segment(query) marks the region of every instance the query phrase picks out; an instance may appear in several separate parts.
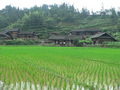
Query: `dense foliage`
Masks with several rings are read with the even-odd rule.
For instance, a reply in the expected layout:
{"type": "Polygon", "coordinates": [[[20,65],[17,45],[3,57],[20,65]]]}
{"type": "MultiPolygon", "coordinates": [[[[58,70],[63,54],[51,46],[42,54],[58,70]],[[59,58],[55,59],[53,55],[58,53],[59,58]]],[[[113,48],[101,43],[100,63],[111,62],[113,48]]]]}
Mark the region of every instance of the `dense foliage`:
{"type": "Polygon", "coordinates": [[[116,48],[120,48],[120,42],[105,42],[101,45],[105,47],[116,48]]]}
{"type": "Polygon", "coordinates": [[[0,41],[0,44],[5,45],[37,45],[41,43],[40,40],[34,40],[26,39],[24,40],[16,39],[14,40],[10,40],[0,41]]]}
{"type": "Polygon", "coordinates": [[[24,8],[23,10],[12,6],[10,5],[6,6],[4,9],[0,10],[0,28],[1,30],[5,28],[20,28],[23,30],[35,30],[41,37],[42,38],[47,38],[51,32],[58,32],[61,34],[68,34],[68,30],[69,32],[71,29],[90,28],[97,28],[109,33],[115,37],[116,37],[116,39],[120,40],[119,38],[120,34],[120,11],[116,11],[114,8],[108,9],[103,9],[102,7],[101,11],[97,12],[91,12],[85,8],[80,9],[82,10],[75,9],[73,5],[69,5],[69,4],[64,3],[60,5],[55,4],[53,5],[48,5],[44,4],[40,7],[36,6],[29,8],[31,9],[24,8]]]}

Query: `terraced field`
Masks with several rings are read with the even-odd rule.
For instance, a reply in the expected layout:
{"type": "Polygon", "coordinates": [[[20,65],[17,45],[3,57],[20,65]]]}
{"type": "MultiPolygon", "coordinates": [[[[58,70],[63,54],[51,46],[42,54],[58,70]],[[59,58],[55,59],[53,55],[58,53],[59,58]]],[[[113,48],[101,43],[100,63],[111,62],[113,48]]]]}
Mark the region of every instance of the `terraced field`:
{"type": "Polygon", "coordinates": [[[94,48],[82,47],[84,48],[78,47],[48,47],[28,46],[20,46],[16,47],[10,46],[4,47],[6,46],[0,46],[0,90],[67,90],[82,90],[86,89],[91,90],[119,90],[120,88],[120,49],[100,48],[94,48]]]}

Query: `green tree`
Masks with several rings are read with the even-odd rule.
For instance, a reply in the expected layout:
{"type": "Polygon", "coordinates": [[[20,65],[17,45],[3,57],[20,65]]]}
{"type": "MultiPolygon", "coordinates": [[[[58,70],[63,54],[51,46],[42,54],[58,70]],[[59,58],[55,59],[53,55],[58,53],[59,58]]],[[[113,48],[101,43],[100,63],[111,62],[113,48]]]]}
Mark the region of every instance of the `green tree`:
{"type": "Polygon", "coordinates": [[[120,32],[120,22],[118,22],[117,25],[117,31],[120,32]]]}
{"type": "Polygon", "coordinates": [[[87,8],[82,8],[81,15],[81,17],[85,17],[84,18],[90,15],[89,9],[88,11],[87,8]]]}
{"type": "Polygon", "coordinates": [[[23,28],[26,29],[27,28],[32,29],[44,27],[44,14],[37,11],[33,12],[28,14],[30,15],[25,14],[23,18],[22,18],[24,25],[23,23],[23,28]]]}
{"type": "Polygon", "coordinates": [[[76,40],[73,40],[73,45],[79,47],[77,46],[82,46],[83,44],[81,41],[80,43],[78,39],[74,39],[76,40]]]}

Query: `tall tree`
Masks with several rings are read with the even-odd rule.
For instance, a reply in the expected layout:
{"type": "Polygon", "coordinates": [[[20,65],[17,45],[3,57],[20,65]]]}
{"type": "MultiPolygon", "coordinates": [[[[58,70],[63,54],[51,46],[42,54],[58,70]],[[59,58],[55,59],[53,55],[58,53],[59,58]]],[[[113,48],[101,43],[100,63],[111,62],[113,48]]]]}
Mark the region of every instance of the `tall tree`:
{"type": "Polygon", "coordinates": [[[44,14],[37,11],[33,12],[28,15],[26,13],[22,19],[24,24],[24,26],[22,27],[26,28],[35,29],[36,28],[40,28],[44,26],[44,14]]]}

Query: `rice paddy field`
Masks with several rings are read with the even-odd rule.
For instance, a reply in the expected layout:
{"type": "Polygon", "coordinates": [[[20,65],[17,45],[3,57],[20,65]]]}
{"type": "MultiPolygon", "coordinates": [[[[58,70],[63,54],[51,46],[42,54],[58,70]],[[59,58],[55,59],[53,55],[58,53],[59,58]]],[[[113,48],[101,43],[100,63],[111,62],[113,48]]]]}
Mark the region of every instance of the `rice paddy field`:
{"type": "Polygon", "coordinates": [[[29,46],[0,46],[0,90],[120,90],[120,49],[104,48],[83,47],[49,47],[29,46]]]}

